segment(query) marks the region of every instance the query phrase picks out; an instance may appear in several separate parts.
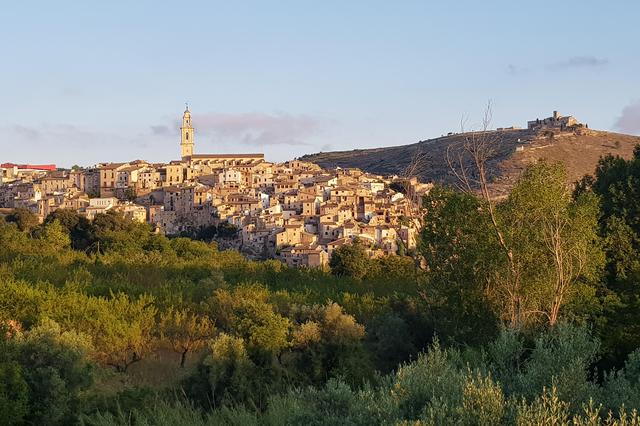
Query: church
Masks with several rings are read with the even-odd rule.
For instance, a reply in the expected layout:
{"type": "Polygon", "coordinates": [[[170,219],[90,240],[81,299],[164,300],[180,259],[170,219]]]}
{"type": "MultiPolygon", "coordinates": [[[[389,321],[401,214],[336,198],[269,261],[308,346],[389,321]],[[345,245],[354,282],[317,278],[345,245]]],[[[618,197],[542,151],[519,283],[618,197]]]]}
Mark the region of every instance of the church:
{"type": "Polygon", "coordinates": [[[206,173],[216,169],[243,164],[260,162],[264,161],[264,154],[194,154],[194,147],[195,143],[194,136],[195,130],[193,126],[191,113],[187,105],[184,112],[181,129],[181,140],[180,145],[182,162],[187,164],[192,170],[199,170],[206,173]]]}

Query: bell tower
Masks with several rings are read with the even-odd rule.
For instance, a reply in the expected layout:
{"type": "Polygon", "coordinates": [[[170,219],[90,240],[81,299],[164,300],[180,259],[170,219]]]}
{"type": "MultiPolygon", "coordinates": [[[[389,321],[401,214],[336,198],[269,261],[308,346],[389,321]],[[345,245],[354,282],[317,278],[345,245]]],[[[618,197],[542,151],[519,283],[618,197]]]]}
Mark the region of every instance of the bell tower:
{"type": "Polygon", "coordinates": [[[181,141],[180,145],[181,149],[181,157],[184,161],[187,157],[191,157],[193,155],[194,141],[194,129],[192,125],[191,114],[189,109],[187,104],[183,115],[183,119],[181,129],[181,141]]]}

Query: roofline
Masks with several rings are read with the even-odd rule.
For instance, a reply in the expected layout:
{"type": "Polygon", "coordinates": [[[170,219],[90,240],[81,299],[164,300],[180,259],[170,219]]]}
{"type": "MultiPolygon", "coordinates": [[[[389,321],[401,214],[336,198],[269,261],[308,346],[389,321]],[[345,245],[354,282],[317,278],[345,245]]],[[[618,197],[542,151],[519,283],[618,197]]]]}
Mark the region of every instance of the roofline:
{"type": "Polygon", "coordinates": [[[202,158],[254,158],[258,157],[260,158],[264,158],[264,153],[255,153],[251,154],[194,154],[190,156],[186,157],[187,158],[195,159],[202,158]]]}

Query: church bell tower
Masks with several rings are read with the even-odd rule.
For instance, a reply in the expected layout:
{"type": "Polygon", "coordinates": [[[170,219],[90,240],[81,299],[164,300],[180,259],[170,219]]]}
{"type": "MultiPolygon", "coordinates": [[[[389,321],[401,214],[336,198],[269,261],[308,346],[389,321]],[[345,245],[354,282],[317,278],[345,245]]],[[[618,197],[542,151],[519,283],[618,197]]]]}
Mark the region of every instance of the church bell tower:
{"type": "Polygon", "coordinates": [[[187,105],[183,115],[183,118],[181,130],[181,156],[183,160],[184,160],[193,155],[194,141],[194,129],[192,125],[191,118],[191,114],[187,105]]]}

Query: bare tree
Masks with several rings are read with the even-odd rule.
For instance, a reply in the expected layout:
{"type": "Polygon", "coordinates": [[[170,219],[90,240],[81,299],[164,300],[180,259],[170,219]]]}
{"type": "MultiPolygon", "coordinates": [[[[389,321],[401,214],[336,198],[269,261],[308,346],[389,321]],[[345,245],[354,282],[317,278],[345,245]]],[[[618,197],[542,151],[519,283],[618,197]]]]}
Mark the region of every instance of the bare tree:
{"type": "Polygon", "coordinates": [[[518,327],[522,318],[522,302],[521,275],[513,253],[513,249],[505,237],[505,231],[497,218],[495,204],[489,185],[489,176],[488,163],[495,154],[497,145],[502,142],[498,133],[489,131],[492,118],[492,104],[488,102],[479,131],[465,132],[465,119],[461,119],[461,131],[463,138],[462,143],[448,146],[446,152],[446,158],[449,168],[457,181],[457,186],[460,190],[474,195],[479,192],[484,201],[493,231],[506,261],[509,267],[507,276],[494,278],[507,281],[501,287],[506,290],[506,295],[508,299],[508,321],[512,327],[518,327]]]}
{"type": "MultiPolygon", "coordinates": [[[[415,187],[418,184],[420,175],[426,168],[428,164],[427,161],[428,157],[422,150],[419,144],[418,144],[412,154],[409,162],[404,168],[400,174],[400,183],[404,192],[408,208],[407,214],[407,218],[410,228],[420,231],[424,223],[422,199],[416,192],[415,187]]],[[[426,262],[423,256],[418,253],[413,253],[413,257],[416,275],[416,281],[419,276],[418,270],[427,268],[426,262]]],[[[398,232],[402,225],[398,224],[398,232]]]]}
{"type": "Polygon", "coordinates": [[[422,200],[417,197],[414,186],[418,181],[420,174],[427,166],[427,156],[418,145],[412,154],[410,161],[404,168],[401,173],[401,184],[409,206],[409,217],[416,229],[420,229],[422,226],[422,200]]]}

